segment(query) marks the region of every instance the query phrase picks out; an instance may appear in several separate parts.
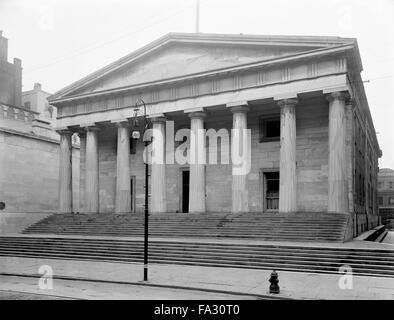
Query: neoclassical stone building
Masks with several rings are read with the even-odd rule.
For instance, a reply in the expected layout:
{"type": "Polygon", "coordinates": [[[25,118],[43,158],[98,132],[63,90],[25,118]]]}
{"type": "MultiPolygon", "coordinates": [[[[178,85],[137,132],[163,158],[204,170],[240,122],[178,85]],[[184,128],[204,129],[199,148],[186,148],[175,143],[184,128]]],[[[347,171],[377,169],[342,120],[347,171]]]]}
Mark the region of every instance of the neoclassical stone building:
{"type": "MultiPolygon", "coordinates": [[[[174,121],[175,132],[181,128],[190,128],[194,133],[201,129],[250,129],[251,140],[247,147],[251,155],[250,171],[243,175],[232,175],[232,162],[215,164],[155,164],[150,167],[150,208],[152,212],[257,212],[340,213],[351,215],[355,234],[377,224],[377,183],[378,159],[381,155],[361,77],[362,65],[356,39],[325,37],[196,34],[174,34],[167,35],[130,54],[59,91],[49,98],[51,104],[58,108],[57,127],[61,135],[59,193],[60,212],[71,212],[71,133],[79,132],[81,140],[80,184],[81,212],[128,213],[143,211],[144,195],[144,182],[143,141],[130,139],[134,105],[139,98],[146,102],[148,115],[153,124],[156,156],[164,159],[170,148],[164,137],[169,134],[165,120],[174,121]]],[[[210,141],[189,139],[190,149],[198,155],[212,153],[210,141]]],[[[220,143],[226,143],[226,137],[222,137],[220,143]]],[[[229,137],[233,146],[237,142],[229,137]]],[[[175,140],[175,147],[182,143],[175,140]]]]}

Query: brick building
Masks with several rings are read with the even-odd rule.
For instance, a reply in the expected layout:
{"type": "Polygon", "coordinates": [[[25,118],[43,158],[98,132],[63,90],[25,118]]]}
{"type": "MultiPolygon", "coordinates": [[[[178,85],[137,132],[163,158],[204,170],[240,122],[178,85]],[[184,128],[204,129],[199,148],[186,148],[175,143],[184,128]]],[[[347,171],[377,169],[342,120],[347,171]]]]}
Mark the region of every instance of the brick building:
{"type": "MultiPolygon", "coordinates": [[[[168,122],[173,120],[175,132],[188,127],[197,138],[183,140],[186,147],[199,158],[216,152],[213,141],[198,138],[201,129],[223,129],[230,134],[219,139],[221,144],[230,143],[232,150],[242,141],[231,134],[232,130],[250,130],[250,140],[243,146],[245,152],[250,154],[250,170],[242,174],[233,174],[236,169],[234,162],[158,163],[151,165],[150,190],[150,207],[152,213],[173,212],[207,213],[220,212],[251,212],[264,214],[268,212],[296,213],[300,215],[340,213],[348,217],[348,239],[378,224],[377,186],[378,159],[381,155],[361,77],[362,65],[356,39],[333,37],[268,36],[200,34],[169,34],[55,93],[49,100],[58,110],[57,127],[61,136],[60,153],[60,212],[71,212],[72,175],[70,161],[71,133],[79,132],[81,138],[80,193],[82,211],[89,213],[130,213],[143,211],[144,183],[143,141],[129,138],[134,128],[134,106],[140,98],[146,103],[148,116],[153,124],[154,153],[157,159],[166,159],[172,147],[168,122]]],[[[181,141],[174,141],[175,148],[182,145],[181,141]]]]}

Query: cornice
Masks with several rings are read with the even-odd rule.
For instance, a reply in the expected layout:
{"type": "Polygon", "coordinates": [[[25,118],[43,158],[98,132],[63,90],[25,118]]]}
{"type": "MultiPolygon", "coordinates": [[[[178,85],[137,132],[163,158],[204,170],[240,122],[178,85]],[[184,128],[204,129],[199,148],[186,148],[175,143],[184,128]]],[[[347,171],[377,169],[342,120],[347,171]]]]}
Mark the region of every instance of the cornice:
{"type": "Polygon", "coordinates": [[[102,96],[106,96],[114,94],[120,94],[136,90],[145,90],[168,85],[175,85],[179,83],[184,83],[190,81],[196,81],[206,78],[217,78],[230,73],[244,72],[271,66],[277,66],[281,64],[286,64],[293,63],[307,59],[325,57],[323,56],[338,54],[352,49],[353,45],[342,45],[334,47],[312,50],[308,52],[304,52],[266,60],[249,63],[197,73],[171,78],[149,82],[142,83],[135,85],[83,94],[55,98],[56,94],[47,98],[49,103],[55,106],[60,103],[76,101],[82,99],[96,98],[102,96]]]}
{"type": "Polygon", "coordinates": [[[221,34],[185,33],[170,33],[125,56],[77,81],[53,94],[53,97],[56,99],[81,87],[90,84],[99,79],[109,74],[118,70],[124,66],[161,48],[175,42],[179,43],[212,44],[228,44],[232,45],[283,46],[314,47],[320,46],[324,49],[334,46],[357,43],[354,38],[327,37],[313,36],[277,36],[233,34],[221,34]]]}

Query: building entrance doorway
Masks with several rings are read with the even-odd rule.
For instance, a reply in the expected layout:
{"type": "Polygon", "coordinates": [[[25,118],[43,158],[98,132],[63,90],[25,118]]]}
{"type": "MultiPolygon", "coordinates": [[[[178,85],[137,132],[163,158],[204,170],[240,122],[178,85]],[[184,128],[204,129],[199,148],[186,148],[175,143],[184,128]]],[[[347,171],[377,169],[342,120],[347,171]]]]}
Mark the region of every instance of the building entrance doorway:
{"type": "Polygon", "coordinates": [[[262,206],[263,212],[277,212],[279,209],[279,171],[265,171],[265,170],[261,172],[262,196],[262,206]]]}
{"type": "Polygon", "coordinates": [[[189,169],[181,169],[181,173],[180,171],[181,177],[181,188],[181,192],[180,199],[181,197],[180,206],[180,211],[184,213],[188,213],[189,211],[189,191],[190,173],[189,169]]]}

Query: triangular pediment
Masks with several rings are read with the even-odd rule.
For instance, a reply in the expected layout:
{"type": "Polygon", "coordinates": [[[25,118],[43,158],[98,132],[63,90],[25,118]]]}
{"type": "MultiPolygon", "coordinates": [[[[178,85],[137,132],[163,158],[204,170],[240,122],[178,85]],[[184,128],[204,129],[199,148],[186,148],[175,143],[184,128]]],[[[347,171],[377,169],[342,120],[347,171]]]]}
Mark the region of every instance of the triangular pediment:
{"type": "Polygon", "coordinates": [[[231,67],[298,54],[324,48],[345,44],[350,39],[345,39],[333,37],[277,37],[236,35],[232,36],[226,35],[170,34],[98,71],[87,77],[61,90],[50,98],[53,99],[99,92],[159,81],[231,67]]]}

